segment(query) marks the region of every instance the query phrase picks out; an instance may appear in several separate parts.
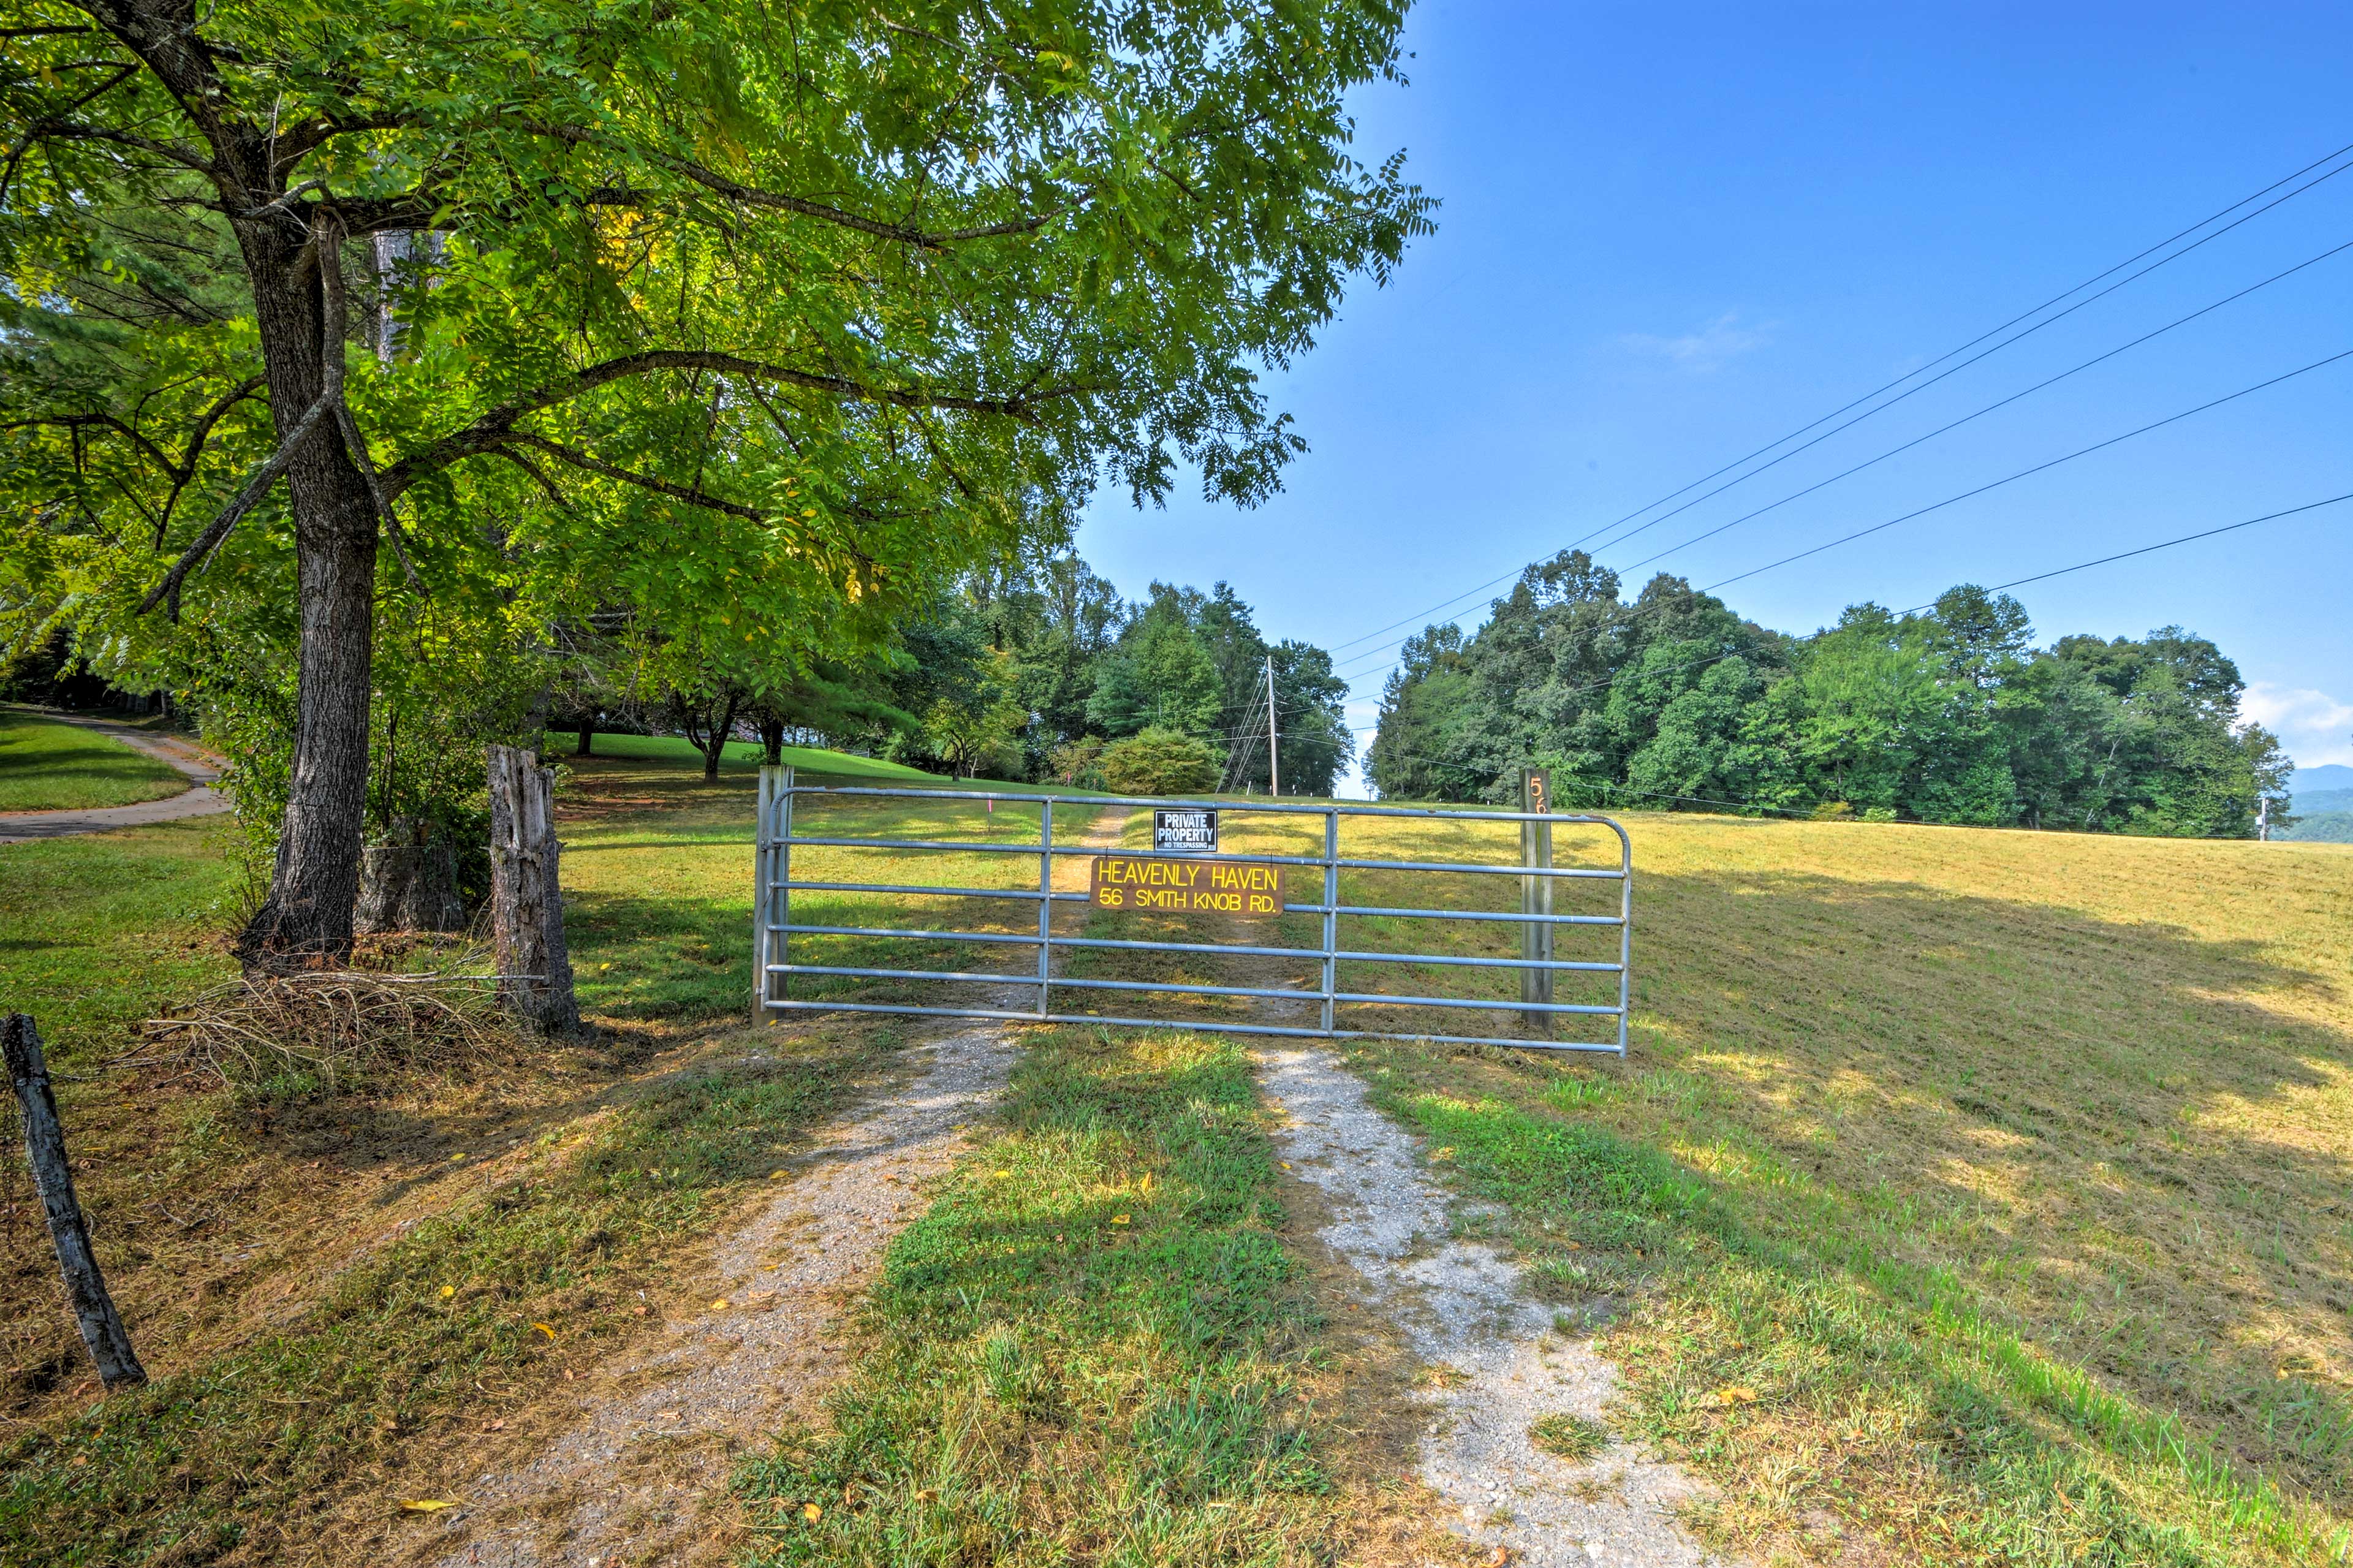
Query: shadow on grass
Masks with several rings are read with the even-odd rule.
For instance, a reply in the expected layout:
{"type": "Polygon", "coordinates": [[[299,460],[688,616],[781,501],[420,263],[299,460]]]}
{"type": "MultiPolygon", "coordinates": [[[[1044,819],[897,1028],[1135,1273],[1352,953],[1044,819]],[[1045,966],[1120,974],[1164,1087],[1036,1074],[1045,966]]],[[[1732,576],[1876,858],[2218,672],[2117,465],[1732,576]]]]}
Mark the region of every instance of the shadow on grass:
{"type": "Polygon", "coordinates": [[[801,1040],[795,1050],[690,1069],[650,1083],[603,1088],[550,1117],[606,1109],[576,1144],[357,1258],[298,1313],[276,1312],[238,1346],[188,1369],[162,1369],[147,1387],[114,1394],[74,1420],[13,1435],[0,1454],[0,1562],[56,1563],[245,1561],[318,1552],[348,1561],[385,1560],[364,1545],[387,1513],[383,1487],[417,1452],[479,1446],[481,1412],[528,1398],[572,1363],[646,1330],[645,1296],[668,1294],[670,1262],[853,1100],[894,1038],[887,1030],[801,1040]],[[340,1554],[331,1543],[354,1531],[362,1547],[340,1554]]]}
{"type": "Polygon", "coordinates": [[[2353,1410],[2335,1375],[2349,1347],[2344,1107],[2353,1034],[2287,1007],[2342,1008],[2338,982],[2281,962],[2253,941],[2210,941],[2159,924],[2104,921],[2048,906],[1795,874],[1651,875],[1641,880],[1634,1055],[1625,1068],[1386,1047],[1364,1053],[1388,1109],[1419,1127],[1474,1194],[1507,1204],[1536,1272],[1568,1300],[1611,1299],[1647,1280],[1654,1309],[1623,1331],[1647,1426],[1716,1472],[1736,1514],[1767,1494],[1843,1510],[1930,1561],[2010,1554],[2135,1564],[2311,1560],[2329,1550],[2353,1490],[2353,1410]],[[1727,1408],[1713,1389],[1755,1388],[1758,1410],[1727,1408]]]}

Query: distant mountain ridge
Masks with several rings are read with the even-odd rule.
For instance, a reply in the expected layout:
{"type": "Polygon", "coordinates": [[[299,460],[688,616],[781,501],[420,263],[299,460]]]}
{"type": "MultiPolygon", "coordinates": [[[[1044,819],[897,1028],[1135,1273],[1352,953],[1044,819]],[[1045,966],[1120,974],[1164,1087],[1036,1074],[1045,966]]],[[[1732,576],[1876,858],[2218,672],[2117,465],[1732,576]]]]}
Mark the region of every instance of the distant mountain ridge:
{"type": "Polygon", "coordinates": [[[2353,792],[2353,767],[2341,764],[2325,764],[2320,766],[2296,769],[2291,778],[2289,786],[2298,811],[2327,809],[2316,804],[2307,804],[2311,796],[2323,793],[2353,792]]]}

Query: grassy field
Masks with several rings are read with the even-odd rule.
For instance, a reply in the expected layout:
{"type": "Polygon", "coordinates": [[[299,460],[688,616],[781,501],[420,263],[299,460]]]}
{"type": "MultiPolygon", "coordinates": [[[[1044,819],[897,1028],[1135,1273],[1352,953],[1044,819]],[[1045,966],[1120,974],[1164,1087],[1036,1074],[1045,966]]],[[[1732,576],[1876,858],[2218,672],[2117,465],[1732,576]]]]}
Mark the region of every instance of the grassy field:
{"type": "Polygon", "coordinates": [[[96,808],[126,805],[178,795],[188,787],[186,780],[172,767],[100,733],[25,712],[0,709],[0,812],[96,808]]]}
{"type": "MultiPolygon", "coordinates": [[[[1638,816],[1634,1047],[1628,1061],[1370,1042],[1348,1053],[1386,1109],[1430,1138],[1434,1173],[1493,1203],[1546,1295],[1598,1324],[1628,1375],[1620,1424],[1722,1483],[1702,1529],[1764,1562],[2187,1564],[2341,1563],[2353,1507],[2353,848],[1638,816]]],[[[570,928],[584,1005],[609,1031],[596,1051],[359,1101],[272,1105],[97,1075],[137,1016],[224,970],[215,941],[231,879],[207,824],[0,849],[0,985],[32,1003],[69,1071],[67,1112],[106,1260],[160,1383],[142,1395],[95,1403],[17,1170],[5,1235],[11,1381],[0,1559],[283,1561],[288,1544],[248,1521],[334,1531],[364,1556],[397,1537],[380,1500],[506,1462],[564,1364],[646,1331],[628,1293],[681,1300],[697,1256],[774,1157],[891,1071],[902,1034],[847,1016],[765,1027],[774,1061],[748,1068],[750,771],[710,784],[668,758],[581,762],[563,802],[570,928]]],[[[742,1478],[761,1551],[776,1561],[898,1562],[1045,1552],[1102,1562],[1377,1560],[1363,1531],[1414,1504],[1368,1413],[1346,1409],[1331,1282],[1319,1283],[1299,1191],[1272,1167],[1241,1049],[1182,1027],[1144,1034],[1039,1029],[991,1138],[892,1249],[831,1423],[792,1434],[742,1478]]],[[[1034,843],[1032,809],[839,801],[805,814],[804,828],[1034,843]]],[[[805,849],[796,869],[818,879],[1035,880],[1027,856],[805,849]]],[[[1262,984],[1304,979],[1305,963],[1088,953],[1069,973],[1262,984]]],[[[796,944],[796,958],[1013,970],[1029,952],[834,937],[796,944]]],[[[1343,852],[1507,859],[1510,829],[1352,826],[1343,852]]],[[[1350,900],[1513,901],[1516,888],[1366,871],[1343,883],[1350,900]]],[[[1504,998],[1508,973],[1364,964],[1342,981],[1504,998]]],[[[847,925],[939,919],[949,909],[809,894],[797,917],[847,925]]],[[[1344,944],[1407,950],[1428,933],[1371,919],[1343,926],[1344,944]]],[[[1447,952],[1512,952],[1501,927],[1446,929],[1447,952]]],[[[1148,931],[1069,909],[1059,930],[1148,931]]],[[[1308,945],[1313,916],[1249,931],[1308,945]]],[[[1236,819],[1242,842],[1305,847],[1236,819]]],[[[1563,861],[1598,850],[1564,829],[1563,861]]]]}

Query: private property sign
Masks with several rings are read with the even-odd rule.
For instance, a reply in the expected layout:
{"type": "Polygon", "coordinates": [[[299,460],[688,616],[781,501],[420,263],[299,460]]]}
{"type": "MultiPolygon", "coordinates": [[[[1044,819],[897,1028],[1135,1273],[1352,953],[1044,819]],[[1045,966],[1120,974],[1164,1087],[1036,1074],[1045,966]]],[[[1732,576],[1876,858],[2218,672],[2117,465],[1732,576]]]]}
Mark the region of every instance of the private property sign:
{"type": "Polygon", "coordinates": [[[1117,855],[1098,857],[1092,862],[1091,899],[1096,908],[1163,914],[1219,914],[1245,918],[1268,918],[1281,913],[1284,903],[1281,867],[1228,860],[1163,858],[1145,856],[1117,855]]]}
{"type": "Polygon", "coordinates": [[[1219,847],[1219,811],[1213,807],[1155,808],[1154,813],[1154,850],[1158,853],[1185,853],[1215,854],[1219,847]]]}

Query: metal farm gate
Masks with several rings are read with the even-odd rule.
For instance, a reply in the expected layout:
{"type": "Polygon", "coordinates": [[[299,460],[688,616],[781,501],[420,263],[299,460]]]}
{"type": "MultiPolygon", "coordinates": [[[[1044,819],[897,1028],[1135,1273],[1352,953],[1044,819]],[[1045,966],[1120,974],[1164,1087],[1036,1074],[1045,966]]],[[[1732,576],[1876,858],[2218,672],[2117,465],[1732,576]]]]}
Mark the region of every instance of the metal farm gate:
{"type": "MultiPolygon", "coordinates": [[[[1625,1054],[1632,923],[1630,845],[1623,827],[1606,816],[1551,814],[1542,774],[1524,781],[1522,811],[1461,810],[1254,799],[1181,800],[800,784],[790,767],[761,770],[754,912],[756,1007],[764,1016],[796,1010],[1185,1028],[1327,1039],[1385,1038],[1625,1054]],[[1438,825],[1518,824],[1517,863],[1342,855],[1343,825],[1360,821],[1376,831],[1438,825]],[[1074,963],[1293,968],[1290,984],[1230,984],[1062,972],[1074,963]],[[857,858],[871,852],[946,860],[962,880],[868,879],[856,875],[857,858]],[[1158,1016],[1058,1010],[1089,993],[1114,993],[1225,1012],[1158,1016]],[[1071,836],[1081,816],[1120,828],[1137,812],[1154,812],[1155,847],[1144,851],[1071,836]],[[1240,837],[1277,841],[1321,827],[1319,853],[1220,849],[1220,822],[1247,824],[1240,837]],[[1552,837],[1562,829],[1590,828],[1606,847],[1600,864],[1554,866],[1552,837]],[[1429,907],[1439,900],[1381,896],[1405,879],[1445,879],[1471,892],[1465,908],[1429,907]],[[1521,1032],[1441,1032],[1420,1025],[1469,1013],[1501,1014],[1521,1032]],[[1423,981],[1412,990],[1341,989],[1344,965],[1423,981]],[[1321,942],[1258,941],[1233,929],[1247,915],[1321,942]],[[1035,951],[1012,970],[975,968],[955,954],[1035,951]],[[796,877],[796,854],[823,858],[850,873],[796,877]],[[1517,996],[1458,994],[1507,977],[1519,980],[1517,996]],[[1344,920],[1352,931],[1403,938],[1399,948],[1342,939],[1344,920]],[[1554,1038],[1555,1022],[1577,1024],[1607,1038],[1554,1038]],[[949,954],[937,967],[857,959],[949,954]],[[1513,890],[1494,879],[1519,879],[1517,908],[1481,908],[1513,890]],[[1191,941],[1203,913],[1231,940],[1191,941]],[[1142,921],[1163,928],[1146,936],[1098,934],[1142,921]],[[1582,889],[1589,907],[1559,912],[1556,896],[1582,889]],[[1374,890],[1372,901],[1344,902],[1344,880],[1374,890]],[[1556,941],[1599,948],[1585,956],[1556,956],[1556,941]],[[1076,904],[1090,910],[1058,931],[1054,915],[1076,904]],[[991,987],[984,997],[938,995],[943,987],[991,987]],[[1086,887],[1056,868],[1091,861],[1086,887]],[[1585,1000],[1555,1000],[1560,983],[1583,989],[1585,1000]]],[[[1475,839],[1476,829],[1448,826],[1441,833],[1475,839]]]]}

